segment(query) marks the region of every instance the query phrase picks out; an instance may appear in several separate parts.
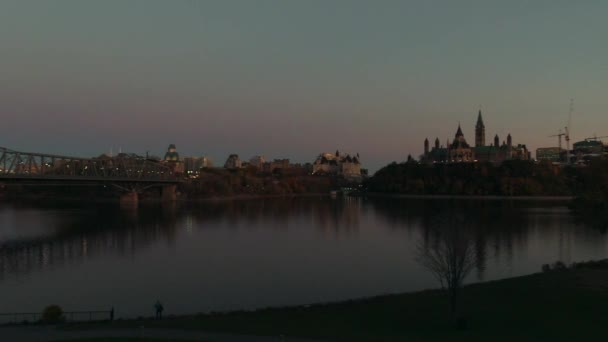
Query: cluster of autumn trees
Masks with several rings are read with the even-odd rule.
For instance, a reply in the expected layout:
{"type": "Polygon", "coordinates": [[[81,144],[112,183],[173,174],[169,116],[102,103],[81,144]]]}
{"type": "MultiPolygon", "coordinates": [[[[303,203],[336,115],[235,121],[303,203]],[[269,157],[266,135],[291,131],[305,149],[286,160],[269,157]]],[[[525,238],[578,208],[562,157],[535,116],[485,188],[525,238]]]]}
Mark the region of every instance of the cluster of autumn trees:
{"type": "Polygon", "coordinates": [[[588,165],[561,167],[548,163],[514,160],[495,165],[488,163],[469,163],[425,165],[412,160],[402,163],[391,163],[377,172],[366,184],[366,191],[380,193],[426,195],[466,195],[489,196],[573,196],[574,200],[570,204],[570,208],[574,210],[580,220],[599,229],[608,231],[608,159],[598,158],[589,161],[588,165]]]}
{"type": "Polygon", "coordinates": [[[367,191],[374,192],[404,194],[449,195],[486,195],[509,196],[579,196],[586,191],[597,189],[598,173],[604,177],[608,176],[608,169],[605,160],[598,159],[586,167],[567,167],[563,168],[549,163],[537,163],[530,161],[513,160],[504,162],[498,166],[490,163],[464,163],[427,165],[411,161],[403,163],[392,163],[378,171],[367,183],[367,191]]]}
{"type": "Polygon", "coordinates": [[[588,167],[579,172],[577,180],[576,199],[571,203],[571,208],[580,215],[577,216],[586,222],[586,223],[604,231],[608,230],[608,159],[598,159],[591,162],[588,167]]]}
{"type": "Polygon", "coordinates": [[[327,193],[335,187],[337,180],[331,177],[315,176],[280,169],[272,173],[262,173],[253,168],[238,169],[234,170],[211,168],[204,169],[198,178],[180,185],[180,192],[184,194],[189,198],[234,196],[241,195],[282,195],[316,193],[327,193]]]}
{"type": "MultiPolygon", "coordinates": [[[[304,170],[278,169],[271,173],[260,172],[257,168],[250,167],[241,169],[206,168],[201,170],[198,178],[191,179],[179,184],[179,192],[186,198],[224,197],[246,195],[257,196],[303,194],[327,194],[343,185],[344,180],[330,175],[319,176],[307,174],[304,170]]],[[[113,199],[117,197],[116,189],[108,186],[104,187],[27,187],[12,184],[4,186],[0,184],[0,197],[30,197],[34,198],[53,197],[62,197],[94,200],[102,198],[113,199]]],[[[142,197],[159,197],[160,187],[154,187],[144,193],[142,197]]]]}

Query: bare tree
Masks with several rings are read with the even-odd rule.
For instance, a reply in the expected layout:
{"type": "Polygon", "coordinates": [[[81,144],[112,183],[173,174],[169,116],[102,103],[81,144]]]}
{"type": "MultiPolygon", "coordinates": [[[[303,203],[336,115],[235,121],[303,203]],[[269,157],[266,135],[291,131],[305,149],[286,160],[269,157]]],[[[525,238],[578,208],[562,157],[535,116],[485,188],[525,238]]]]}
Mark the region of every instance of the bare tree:
{"type": "Polygon", "coordinates": [[[452,315],[455,319],[457,312],[457,303],[460,291],[463,285],[464,280],[474,268],[476,264],[476,257],[475,246],[473,240],[464,227],[460,225],[453,225],[441,230],[436,230],[435,239],[425,244],[419,244],[417,252],[417,261],[424,267],[429,270],[440,283],[442,288],[447,291],[450,299],[450,307],[452,315]]]}

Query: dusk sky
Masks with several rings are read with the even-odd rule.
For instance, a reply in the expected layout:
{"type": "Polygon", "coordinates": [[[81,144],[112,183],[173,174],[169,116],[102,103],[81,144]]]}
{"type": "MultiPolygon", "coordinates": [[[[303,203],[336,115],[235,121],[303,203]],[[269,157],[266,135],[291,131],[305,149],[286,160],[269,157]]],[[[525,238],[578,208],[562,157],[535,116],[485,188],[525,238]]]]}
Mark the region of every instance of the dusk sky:
{"type": "Polygon", "coordinates": [[[480,105],[483,112],[488,144],[497,132],[502,142],[510,131],[515,143],[524,143],[531,149],[557,145],[557,139],[547,137],[566,125],[570,99],[574,98],[573,140],[608,134],[608,1],[356,1],[352,0],[244,1],[43,1],[5,0],[0,3],[0,146],[21,150],[91,157],[121,147],[123,151],[162,156],[170,143],[175,143],[181,156],[210,156],[216,165],[222,165],[229,153],[238,153],[243,160],[260,153],[268,158],[289,158],[295,162],[312,162],[320,152],[342,151],[361,154],[363,165],[373,171],[392,161],[404,161],[409,153],[416,157],[423,152],[423,139],[453,138],[459,121],[469,143],[474,143],[474,127],[480,105]]]}

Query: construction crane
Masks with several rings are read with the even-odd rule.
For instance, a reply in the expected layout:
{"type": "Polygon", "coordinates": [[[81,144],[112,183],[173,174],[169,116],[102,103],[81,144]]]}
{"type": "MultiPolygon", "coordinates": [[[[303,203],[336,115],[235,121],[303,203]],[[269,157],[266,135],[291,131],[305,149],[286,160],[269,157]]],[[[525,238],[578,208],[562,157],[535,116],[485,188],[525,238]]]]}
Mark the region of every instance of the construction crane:
{"type": "Polygon", "coordinates": [[[568,119],[568,124],[565,128],[565,138],[567,146],[566,156],[567,160],[567,164],[570,164],[570,140],[571,124],[571,120],[572,114],[574,110],[574,99],[570,99],[570,105],[568,119]]]}
{"type": "Polygon", "coordinates": [[[566,126],[565,129],[565,138],[567,147],[566,152],[566,163],[569,164],[570,164],[570,139],[568,126],[566,126]]]}
{"type": "Polygon", "coordinates": [[[558,142],[559,150],[560,160],[561,160],[562,142],[562,136],[564,136],[567,134],[563,133],[562,134],[561,128],[558,132],[558,134],[549,136],[550,137],[558,137],[558,142]]]}
{"type": "Polygon", "coordinates": [[[591,137],[585,138],[585,141],[592,141],[590,140],[597,141],[599,139],[604,138],[608,138],[608,136],[598,136],[600,137],[593,135],[595,136],[591,137]]]}

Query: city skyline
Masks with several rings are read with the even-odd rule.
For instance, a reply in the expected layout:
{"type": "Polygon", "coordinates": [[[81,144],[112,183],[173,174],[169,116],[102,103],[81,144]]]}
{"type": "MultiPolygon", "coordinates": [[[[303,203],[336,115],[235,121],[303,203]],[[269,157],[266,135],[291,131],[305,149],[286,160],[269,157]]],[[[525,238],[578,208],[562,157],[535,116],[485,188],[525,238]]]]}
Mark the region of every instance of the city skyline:
{"type": "Polygon", "coordinates": [[[575,100],[571,143],[594,135],[608,135],[608,116],[604,114],[608,101],[603,94],[608,87],[608,48],[602,41],[608,4],[594,1],[576,4],[565,1],[513,2],[479,1],[433,4],[421,1],[371,3],[359,1],[309,2],[255,1],[165,2],[147,1],[83,3],[75,1],[39,2],[7,1],[0,4],[0,68],[4,81],[0,85],[0,110],[4,120],[1,145],[16,150],[90,156],[121,147],[126,152],[162,154],[169,143],[175,143],[184,156],[206,155],[219,164],[232,152],[247,157],[262,154],[270,158],[288,158],[297,162],[312,162],[320,152],[347,151],[361,154],[364,166],[372,172],[393,161],[404,161],[408,154],[418,158],[425,138],[451,139],[459,121],[466,139],[473,141],[476,112],[480,106],[490,131],[504,138],[509,132],[532,151],[539,147],[557,146],[557,138],[548,138],[567,125],[570,99],[575,100]]]}

